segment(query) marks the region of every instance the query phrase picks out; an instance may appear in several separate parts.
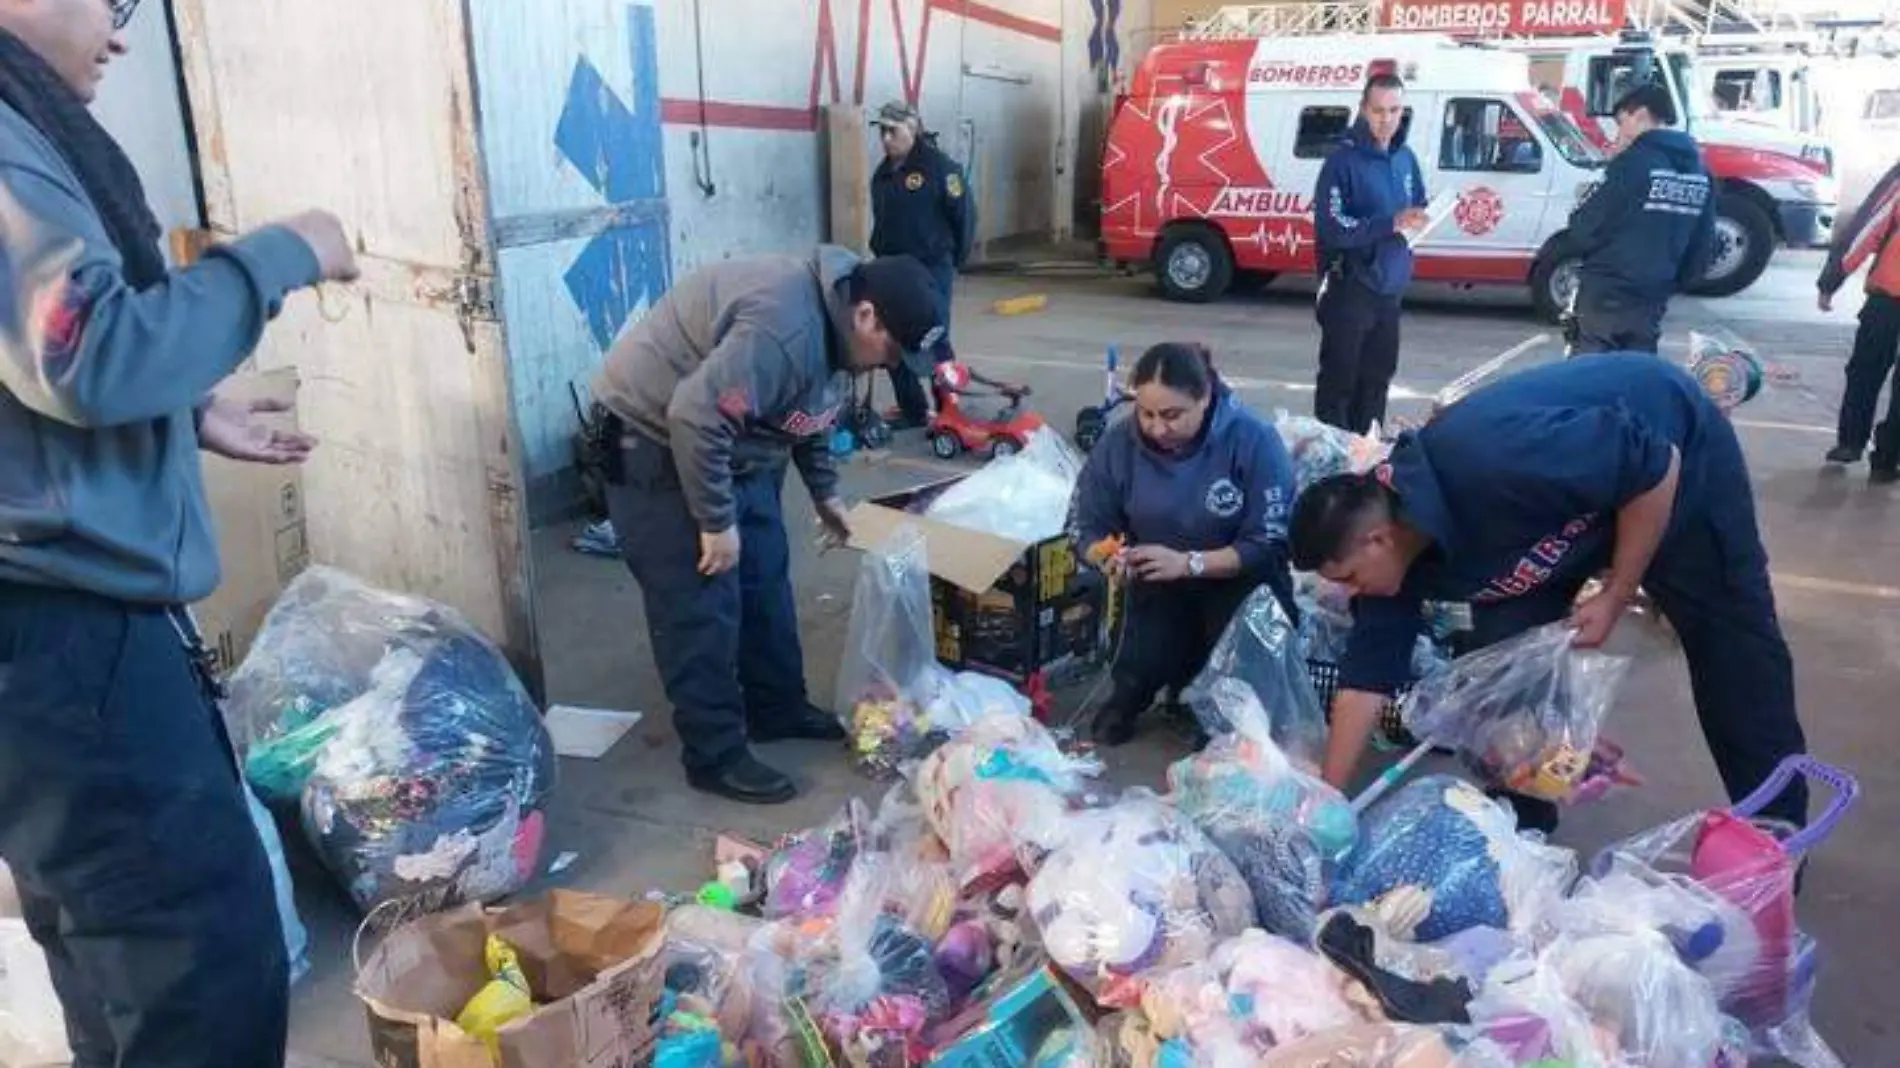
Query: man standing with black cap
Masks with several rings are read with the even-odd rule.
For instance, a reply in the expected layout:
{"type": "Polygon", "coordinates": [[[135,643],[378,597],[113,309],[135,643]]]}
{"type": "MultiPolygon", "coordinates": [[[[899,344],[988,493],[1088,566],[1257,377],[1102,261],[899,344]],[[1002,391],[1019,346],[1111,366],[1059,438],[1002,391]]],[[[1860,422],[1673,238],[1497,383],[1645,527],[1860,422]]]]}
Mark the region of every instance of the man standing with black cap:
{"type": "Polygon", "coordinates": [[[837,718],[808,704],[789,568],[791,555],[779,500],[788,459],[797,465],[828,541],[841,545],[848,535],[829,444],[842,396],[838,375],[906,365],[924,375],[943,333],[943,312],[929,270],[908,255],[864,261],[844,249],[823,245],[810,258],[758,257],[721,262],[683,279],[615,343],[594,386],[618,453],[608,458],[609,510],[630,568],[642,590],[652,648],[681,739],[688,782],[697,789],[748,803],[781,804],[797,792],[789,777],[753,758],[747,742],[843,738],[837,718]]]}
{"type": "MultiPolygon", "coordinates": [[[[876,256],[913,256],[929,270],[942,303],[946,337],[934,357],[949,359],[947,331],[954,278],[968,256],[973,226],[973,212],[965,177],[959,165],[936,146],[934,136],[925,133],[917,109],[900,101],[882,106],[872,121],[879,131],[884,156],[873,175],[871,185],[873,224],[869,247],[876,256]]],[[[928,421],[928,403],[919,375],[898,364],[889,370],[897,400],[896,429],[921,427],[928,421]]]]}

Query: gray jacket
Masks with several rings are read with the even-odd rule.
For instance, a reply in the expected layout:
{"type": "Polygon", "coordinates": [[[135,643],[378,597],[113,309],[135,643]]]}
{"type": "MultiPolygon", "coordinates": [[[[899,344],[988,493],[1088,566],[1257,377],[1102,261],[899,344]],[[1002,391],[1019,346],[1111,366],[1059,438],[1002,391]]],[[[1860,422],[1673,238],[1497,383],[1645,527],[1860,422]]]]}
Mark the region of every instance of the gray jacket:
{"type": "Polygon", "coordinates": [[[121,260],[77,177],[54,146],[12,109],[0,104],[0,295],[0,405],[0,581],[74,588],[125,601],[165,605],[189,603],[210,594],[219,580],[218,554],[204,491],[193,410],[250,352],[287,292],[318,281],[320,267],[310,248],[291,231],[272,227],[211,251],[203,261],[142,292],[132,292],[122,277],[121,260]]]}
{"type": "Polygon", "coordinates": [[[783,465],[789,452],[815,502],[835,496],[837,479],[829,443],[843,392],[840,372],[846,365],[843,347],[851,326],[843,282],[860,261],[856,255],[836,246],[821,246],[811,258],[753,257],[711,265],[680,281],[614,344],[593,387],[596,398],[621,418],[630,432],[672,449],[689,509],[704,532],[724,531],[735,524],[731,475],[783,465]]]}

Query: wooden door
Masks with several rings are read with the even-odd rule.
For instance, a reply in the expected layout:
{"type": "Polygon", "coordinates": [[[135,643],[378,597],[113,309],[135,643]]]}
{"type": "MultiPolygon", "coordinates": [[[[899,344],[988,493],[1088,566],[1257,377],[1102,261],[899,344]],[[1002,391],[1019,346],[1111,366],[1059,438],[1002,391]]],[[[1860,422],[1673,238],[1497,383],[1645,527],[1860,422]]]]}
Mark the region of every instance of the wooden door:
{"type": "Polygon", "coordinates": [[[174,0],[206,203],[207,226],[222,234],[240,233],[310,206],[336,211],[356,245],[364,278],[292,299],[257,354],[260,369],[295,367],[301,380],[300,421],[324,442],[304,473],[311,559],[346,569],[377,585],[428,596],[452,605],[504,647],[533,692],[541,692],[519,450],[510,401],[505,344],[495,307],[489,214],[478,149],[468,27],[462,0],[174,0]]]}

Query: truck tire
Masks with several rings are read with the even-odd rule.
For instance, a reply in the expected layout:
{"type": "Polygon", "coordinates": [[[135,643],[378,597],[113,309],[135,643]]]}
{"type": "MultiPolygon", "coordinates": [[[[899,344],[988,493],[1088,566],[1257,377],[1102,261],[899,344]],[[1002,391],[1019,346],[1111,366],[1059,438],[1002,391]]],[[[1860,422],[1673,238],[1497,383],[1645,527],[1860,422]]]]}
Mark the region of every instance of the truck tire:
{"type": "Polygon", "coordinates": [[[1558,324],[1568,310],[1576,289],[1582,260],[1579,255],[1556,248],[1550,248],[1540,255],[1532,269],[1529,281],[1530,294],[1536,316],[1545,323],[1558,324]]]}
{"type": "Polygon", "coordinates": [[[1768,213],[1748,194],[1730,191],[1722,193],[1718,199],[1715,242],[1709,272],[1702,281],[1691,288],[1690,292],[1698,296],[1721,297],[1735,294],[1752,285],[1763,273],[1777,244],[1775,226],[1768,213]]]}
{"type": "Polygon", "coordinates": [[[1168,299],[1188,303],[1206,303],[1217,299],[1226,292],[1233,279],[1234,267],[1232,255],[1224,239],[1212,227],[1188,224],[1172,227],[1163,234],[1155,258],[1155,272],[1162,292],[1168,299]]]}

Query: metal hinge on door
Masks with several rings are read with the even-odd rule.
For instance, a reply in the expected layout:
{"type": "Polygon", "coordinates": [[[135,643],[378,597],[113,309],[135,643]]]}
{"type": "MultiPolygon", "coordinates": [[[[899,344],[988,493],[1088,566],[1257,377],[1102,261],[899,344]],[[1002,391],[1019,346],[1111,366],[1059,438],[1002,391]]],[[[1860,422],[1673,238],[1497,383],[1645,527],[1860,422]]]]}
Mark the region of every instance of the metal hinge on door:
{"type": "Polygon", "coordinates": [[[499,320],[494,279],[490,275],[463,273],[452,276],[447,287],[427,292],[426,296],[432,301],[446,305],[455,311],[468,351],[475,352],[475,322],[494,322],[499,320]]]}

